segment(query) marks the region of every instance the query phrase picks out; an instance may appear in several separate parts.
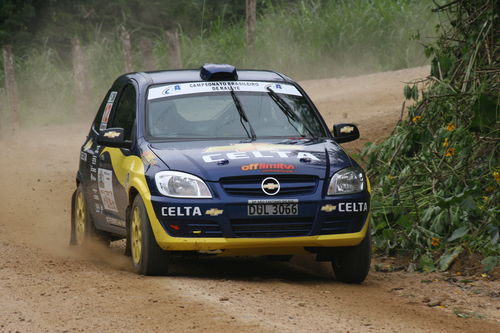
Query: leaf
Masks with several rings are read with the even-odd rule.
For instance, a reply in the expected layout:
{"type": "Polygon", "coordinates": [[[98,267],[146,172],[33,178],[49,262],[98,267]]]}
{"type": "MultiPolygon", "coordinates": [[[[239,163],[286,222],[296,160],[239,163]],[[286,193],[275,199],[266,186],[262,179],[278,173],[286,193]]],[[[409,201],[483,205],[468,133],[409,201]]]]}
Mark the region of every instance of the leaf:
{"type": "Polygon", "coordinates": [[[410,100],[412,97],[412,90],[409,85],[405,85],[404,88],[404,95],[405,99],[410,100]]]}
{"type": "Polygon", "coordinates": [[[495,268],[496,266],[500,264],[500,256],[489,256],[484,259],[480,262],[483,264],[483,268],[485,272],[489,272],[495,268]]]}
{"type": "Polygon", "coordinates": [[[417,85],[414,85],[412,88],[412,94],[411,98],[416,101],[418,100],[419,92],[418,94],[418,89],[417,85]]]}
{"type": "Polygon", "coordinates": [[[419,266],[420,269],[425,272],[432,272],[436,270],[432,257],[426,254],[425,254],[420,257],[419,266]]]}
{"type": "Polygon", "coordinates": [[[453,248],[449,249],[440,257],[438,265],[439,269],[439,271],[444,271],[448,269],[449,267],[453,262],[460,254],[463,250],[462,246],[458,246],[453,248]]]}
{"type": "Polygon", "coordinates": [[[500,232],[498,228],[498,227],[493,226],[495,227],[492,228],[493,230],[491,238],[491,243],[492,245],[496,245],[497,244],[500,237],[500,232]]]}
{"type": "Polygon", "coordinates": [[[461,205],[463,209],[468,210],[474,210],[477,206],[475,202],[472,197],[472,196],[469,195],[462,201],[460,205],[461,205]]]}
{"type": "Polygon", "coordinates": [[[481,95],[476,101],[473,107],[474,115],[471,124],[471,129],[475,131],[488,131],[495,128],[496,124],[496,118],[498,110],[498,105],[496,101],[496,97],[492,96],[485,95],[481,95]]]}
{"type": "Polygon", "coordinates": [[[470,318],[472,317],[470,313],[464,311],[459,309],[456,309],[453,311],[456,316],[460,318],[470,318]]]}
{"type": "Polygon", "coordinates": [[[405,214],[399,217],[397,221],[397,224],[401,226],[405,229],[408,229],[412,227],[412,222],[409,217],[409,215],[405,214]]]}
{"type": "Polygon", "coordinates": [[[456,229],[448,239],[448,242],[451,242],[457,239],[461,238],[467,234],[469,230],[467,226],[463,226],[461,227],[456,229]]]}

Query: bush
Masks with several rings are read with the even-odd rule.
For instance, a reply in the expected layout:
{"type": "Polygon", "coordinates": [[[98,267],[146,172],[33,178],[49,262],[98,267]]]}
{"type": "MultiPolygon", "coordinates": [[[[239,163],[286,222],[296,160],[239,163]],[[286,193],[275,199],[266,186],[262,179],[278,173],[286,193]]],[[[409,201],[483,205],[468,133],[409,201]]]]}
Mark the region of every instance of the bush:
{"type": "Polygon", "coordinates": [[[448,12],[451,22],[442,28],[442,34],[436,43],[426,46],[426,53],[433,59],[429,80],[409,85],[405,88],[405,97],[417,100],[417,104],[409,109],[407,120],[399,124],[392,135],[379,145],[371,144],[366,146],[364,152],[374,184],[373,218],[376,244],[379,249],[389,252],[397,250],[404,251],[419,259],[423,269],[447,269],[453,260],[463,251],[478,252],[485,256],[485,269],[491,270],[500,258],[499,229],[499,187],[500,183],[498,114],[499,110],[499,58],[491,55],[498,53],[494,30],[498,25],[498,12],[494,1],[484,0],[463,0],[453,2],[442,9],[448,12]]]}

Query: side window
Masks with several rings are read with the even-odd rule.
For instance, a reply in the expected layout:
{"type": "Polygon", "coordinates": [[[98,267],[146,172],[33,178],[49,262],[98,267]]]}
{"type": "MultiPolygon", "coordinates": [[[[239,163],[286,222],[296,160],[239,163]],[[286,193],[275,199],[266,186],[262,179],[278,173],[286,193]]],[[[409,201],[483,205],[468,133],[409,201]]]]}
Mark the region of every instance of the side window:
{"type": "Polygon", "coordinates": [[[112,119],[107,128],[124,128],[125,140],[130,140],[134,124],[136,113],[136,93],[135,89],[133,85],[129,84],[124,89],[121,95],[117,106],[112,119]]]}

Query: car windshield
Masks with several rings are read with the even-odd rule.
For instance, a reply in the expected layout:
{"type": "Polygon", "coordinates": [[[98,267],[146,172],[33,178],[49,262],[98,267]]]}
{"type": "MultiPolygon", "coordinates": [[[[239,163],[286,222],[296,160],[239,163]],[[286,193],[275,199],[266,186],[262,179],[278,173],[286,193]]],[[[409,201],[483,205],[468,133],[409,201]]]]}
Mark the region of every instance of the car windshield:
{"type": "Polygon", "coordinates": [[[154,138],[176,139],[181,138],[245,138],[252,139],[266,137],[288,137],[321,138],[326,137],[325,131],[317,116],[305,98],[293,85],[264,82],[236,81],[218,82],[197,82],[172,85],[151,87],[148,92],[148,104],[146,121],[148,135],[154,138]]]}

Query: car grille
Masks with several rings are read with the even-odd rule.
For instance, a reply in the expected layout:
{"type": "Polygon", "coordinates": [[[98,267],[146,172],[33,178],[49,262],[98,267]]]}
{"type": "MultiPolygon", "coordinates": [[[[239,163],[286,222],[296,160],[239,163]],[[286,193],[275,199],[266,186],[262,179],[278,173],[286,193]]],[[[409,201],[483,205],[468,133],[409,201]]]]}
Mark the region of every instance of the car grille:
{"type": "Polygon", "coordinates": [[[255,218],[235,219],[231,219],[231,224],[234,235],[238,237],[253,238],[284,237],[303,236],[308,235],[311,231],[313,224],[313,217],[298,217],[280,218],[275,217],[271,218],[255,218]]]}
{"type": "MultiPolygon", "coordinates": [[[[261,176],[226,177],[220,179],[220,183],[225,192],[230,195],[249,196],[269,196],[264,193],[261,187],[262,181],[269,176],[267,175],[263,175],[261,176]]],[[[318,182],[318,177],[305,175],[272,175],[272,177],[277,179],[280,183],[280,190],[278,194],[273,197],[280,196],[304,194],[312,193],[316,189],[318,182]]]]}

